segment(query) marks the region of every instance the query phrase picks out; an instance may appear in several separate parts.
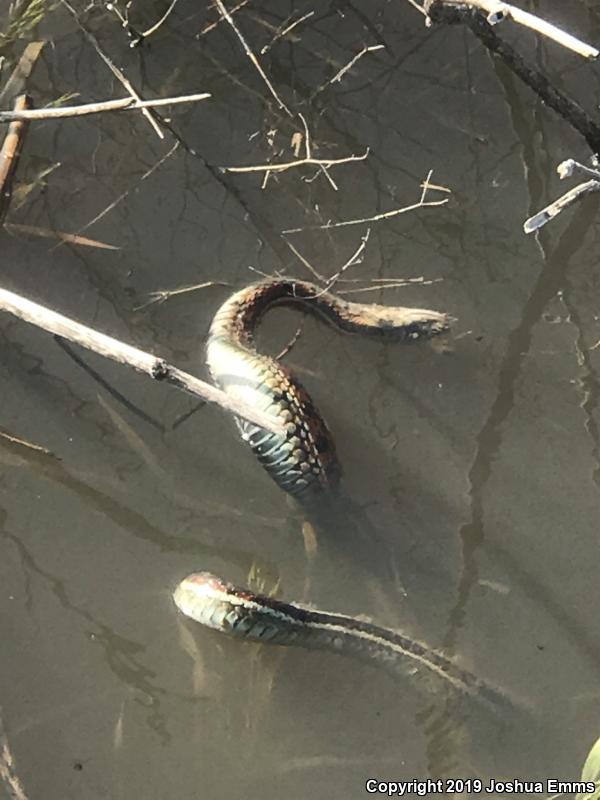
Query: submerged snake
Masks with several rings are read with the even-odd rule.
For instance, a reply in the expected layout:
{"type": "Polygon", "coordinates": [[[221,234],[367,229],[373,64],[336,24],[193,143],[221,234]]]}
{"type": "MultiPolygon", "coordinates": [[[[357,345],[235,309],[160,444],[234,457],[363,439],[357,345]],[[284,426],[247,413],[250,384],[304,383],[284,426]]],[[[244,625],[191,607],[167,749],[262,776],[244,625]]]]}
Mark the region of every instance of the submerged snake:
{"type": "Polygon", "coordinates": [[[175,604],[185,616],[210,628],[245,640],[286,646],[293,645],[311,649],[322,649],[350,655],[378,664],[393,674],[412,677],[416,673],[432,674],[467,694],[496,707],[512,705],[512,701],[499,689],[492,686],[458,665],[443,654],[401,633],[349,616],[330,613],[297,604],[287,603],[234,586],[207,572],[190,574],[176,587],[173,597],[175,604]]]}
{"type": "Polygon", "coordinates": [[[277,305],[300,305],[324,318],[343,331],[398,341],[412,341],[433,336],[448,330],[448,315],[429,310],[349,302],[308,282],[288,280],[274,280],[249,286],[233,294],[218,310],[211,324],[206,349],[207,363],[214,383],[230,395],[272,415],[285,424],[286,434],[280,435],[268,432],[244,420],[236,419],[239,430],[263,466],[282,489],[300,498],[330,488],[337,483],[340,471],[331,434],[307,392],[288,369],[269,356],[258,353],[254,346],[254,333],[261,318],[268,309],[277,305]]]}
{"type": "MultiPolygon", "coordinates": [[[[448,330],[448,315],[430,310],[348,302],[310,283],[290,280],[275,280],[249,286],[235,293],[220,307],[211,324],[207,345],[207,362],[213,381],[230,395],[274,416],[285,423],[285,435],[272,434],[242,419],[236,419],[240,432],[266,470],[282,489],[300,498],[335,487],[340,471],[331,434],[307,392],[289,370],[271,357],[257,352],[254,345],[254,331],[267,310],[276,305],[300,305],[322,316],[341,330],[398,341],[412,341],[433,336],[448,330]]],[[[208,627],[247,640],[345,652],[377,662],[397,673],[410,674],[418,669],[438,676],[457,688],[490,702],[505,698],[501,693],[435,650],[402,634],[355,618],[282,602],[235,587],[206,572],[189,575],[174,591],[174,602],[184,615],[208,627]]]]}

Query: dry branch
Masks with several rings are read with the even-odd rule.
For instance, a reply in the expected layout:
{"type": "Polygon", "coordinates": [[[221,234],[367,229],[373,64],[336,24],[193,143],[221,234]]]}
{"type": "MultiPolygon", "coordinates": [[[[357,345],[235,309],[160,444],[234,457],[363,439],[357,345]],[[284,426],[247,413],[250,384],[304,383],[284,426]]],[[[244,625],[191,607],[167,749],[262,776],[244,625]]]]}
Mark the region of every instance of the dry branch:
{"type": "MultiPolygon", "coordinates": [[[[0,152],[0,225],[2,224],[9,208],[12,192],[12,182],[18,163],[26,131],[27,123],[23,121],[14,121],[10,125],[0,152]]],[[[15,101],[13,114],[22,112],[31,107],[31,99],[26,95],[20,95],[15,101]]]]}
{"type": "Polygon", "coordinates": [[[307,230],[326,230],[336,228],[381,221],[387,219],[424,207],[430,207],[443,205],[447,203],[449,199],[445,198],[437,201],[427,201],[421,200],[411,205],[374,215],[370,217],[366,217],[347,220],[335,223],[331,222],[321,225],[290,229],[282,231],[283,234],[298,233],[307,230]]]}
{"type": "Polygon", "coordinates": [[[525,221],[523,226],[524,232],[528,234],[538,230],[557,216],[564,210],[588,194],[600,191],[600,170],[584,165],[573,159],[568,159],[558,164],[557,171],[561,180],[572,176],[576,172],[580,172],[592,179],[577,185],[537,213],[525,221]]]}
{"type": "Polygon", "coordinates": [[[308,165],[318,166],[326,169],[332,166],[358,161],[364,161],[369,155],[368,147],[363,155],[353,155],[338,159],[318,159],[311,157],[307,157],[289,162],[247,166],[222,167],[223,171],[238,173],[263,172],[282,172],[292,168],[308,165]]]}
{"type": "Polygon", "coordinates": [[[561,212],[588,194],[600,191],[600,181],[596,180],[589,180],[573,188],[546,207],[525,221],[523,228],[525,233],[531,233],[538,230],[554,218],[561,212]]]}
{"type": "Polygon", "coordinates": [[[290,110],[279,96],[261,65],[257,57],[251,49],[232,16],[225,6],[222,0],[213,0],[223,18],[228,22],[238,38],[247,56],[253,64],[265,83],[270,92],[278,104],[280,108],[286,112],[288,116],[292,116],[290,110]]]}
{"type": "Polygon", "coordinates": [[[159,381],[164,381],[182,390],[199,397],[208,402],[218,405],[228,411],[274,433],[283,433],[283,425],[271,416],[232,398],[222,391],[171,365],[164,360],[110,337],[36,303],[4,289],[0,289],[0,309],[5,311],[50,333],[68,340],[98,354],[131,367],[159,381]]]}
{"type": "Polygon", "coordinates": [[[102,101],[74,106],[65,106],[53,108],[29,109],[6,111],[0,111],[0,123],[18,120],[28,121],[33,120],[49,120],[80,116],[112,111],[123,111],[200,101],[211,97],[211,93],[199,93],[195,94],[149,100],[139,100],[132,96],[124,98],[102,101]]]}
{"type": "MultiPolygon", "coordinates": [[[[90,44],[93,46],[97,53],[114,75],[121,83],[131,96],[141,103],[143,100],[121,70],[116,66],[103,50],[96,38],[82,23],[76,10],[70,4],[67,0],[60,0],[61,4],[67,9],[90,44]]],[[[142,113],[148,120],[160,139],[164,139],[164,134],[157,122],[150,112],[148,108],[142,107],[141,109],[142,113]]]]}
{"type": "MultiPolygon", "coordinates": [[[[474,0],[425,0],[424,8],[431,22],[443,24],[466,24],[490,52],[500,57],[511,71],[516,75],[574,128],[583,136],[594,153],[600,152],[600,127],[578,103],[554,87],[547,77],[534,66],[523,58],[513,47],[499,38],[488,21],[486,11],[474,0]]],[[[505,7],[500,2],[496,7],[505,7]]]]}
{"type": "Polygon", "coordinates": [[[261,48],[261,55],[265,55],[277,41],[285,37],[300,24],[314,15],[315,11],[313,10],[305,14],[291,23],[286,25],[285,23],[276,31],[271,41],[266,45],[261,48]]]}
{"type": "Polygon", "coordinates": [[[342,77],[367,53],[377,51],[386,47],[382,44],[376,44],[378,45],[365,46],[347,63],[339,69],[337,73],[329,80],[324,83],[315,90],[311,96],[311,100],[329,85],[341,81],[342,77]]]}
{"type": "Polygon", "coordinates": [[[550,39],[564,47],[588,59],[596,59],[600,54],[597,49],[585,43],[554,25],[537,16],[512,5],[496,0],[442,0],[444,5],[475,9],[484,13],[489,24],[494,26],[505,19],[511,19],[516,23],[550,39]]]}

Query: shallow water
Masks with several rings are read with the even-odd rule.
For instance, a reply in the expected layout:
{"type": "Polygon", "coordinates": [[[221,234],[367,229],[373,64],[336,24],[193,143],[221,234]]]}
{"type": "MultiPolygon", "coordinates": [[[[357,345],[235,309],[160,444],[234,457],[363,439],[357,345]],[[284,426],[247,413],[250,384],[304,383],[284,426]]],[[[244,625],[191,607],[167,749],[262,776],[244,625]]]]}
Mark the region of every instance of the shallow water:
{"type": "MultiPolygon", "coordinates": [[[[370,149],[368,159],[331,168],[337,191],[317,169],[291,170],[261,185],[262,175],[222,173],[219,166],[290,160],[300,121],[279,110],[230,29],[223,24],[196,38],[216,12],[181,0],[167,22],[142,48],[131,49],[117,18],[98,6],[85,22],[144,97],[210,91],[212,101],[173,108],[170,118],[184,144],[159,139],[139,112],[31,125],[17,177],[25,186],[49,166],[61,164],[11,209],[8,221],[81,234],[121,249],[73,246],[2,230],[2,284],[205,377],[203,346],[211,317],[231,290],[256,279],[256,271],[310,277],[280,231],[375,215],[416,202],[424,176],[453,190],[448,204],[372,223],[362,264],[348,268],[348,278],[422,277],[429,283],[363,294],[366,300],[444,309],[457,318],[449,352],[348,338],[308,317],[287,361],[307,386],[334,433],[344,470],[347,521],[331,524],[312,564],[308,563],[302,533],[305,517],[262,472],[222,411],[196,407],[195,400],[87,353],[82,356],[103,381],[83,369],[47,335],[8,317],[0,317],[2,428],[51,451],[46,456],[0,438],[0,703],[4,731],[28,800],[249,798],[364,798],[366,780],[462,776],[576,779],[597,731],[600,708],[600,638],[597,621],[600,488],[598,268],[600,217],[593,197],[555,221],[537,240],[522,233],[522,221],[563,191],[554,168],[564,157],[587,158],[587,145],[460,28],[427,30],[409,3],[332,3],[295,7],[295,17],[317,10],[290,38],[274,43],[261,62],[287,105],[306,116],[315,157],[341,158],[370,149]],[[453,652],[465,666],[529,704],[530,712],[510,720],[446,705],[445,695],[422,697],[412,685],[334,654],[243,646],[179,619],[170,592],[184,575],[204,568],[243,585],[252,569],[256,585],[342,613],[363,614],[453,652]],[[227,282],[149,305],[149,292],[207,282],[227,282]],[[386,46],[364,56],[342,80],[313,94],[366,45],[386,46]],[[379,542],[368,548],[357,530],[379,542]]],[[[38,107],[74,91],[84,102],[125,93],[62,7],[17,42],[4,44],[4,81],[27,40],[49,39],[27,85],[38,107]]],[[[597,104],[594,66],[506,27],[505,34],[592,110],[597,104]]],[[[368,224],[302,232],[286,237],[320,272],[331,276],[351,257],[368,224]]],[[[591,3],[547,1],[528,6],[593,42],[600,42],[600,14],[591,3]]],[[[294,4],[251,2],[235,16],[257,53],[294,8],[294,4]]],[[[290,310],[275,310],[260,332],[261,348],[279,352],[303,318],[290,310]]],[[[130,22],[147,29],[165,9],[133,3],[130,22]]]]}

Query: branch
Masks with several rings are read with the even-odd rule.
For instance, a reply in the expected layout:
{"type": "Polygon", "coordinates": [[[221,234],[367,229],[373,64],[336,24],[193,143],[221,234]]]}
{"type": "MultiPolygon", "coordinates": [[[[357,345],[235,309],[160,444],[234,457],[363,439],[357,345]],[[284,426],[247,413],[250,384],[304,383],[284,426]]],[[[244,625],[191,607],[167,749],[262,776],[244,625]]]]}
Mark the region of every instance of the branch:
{"type": "MultiPolygon", "coordinates": [[[[60,0],[61,4],[67,9],[74,19],[87,40],[93,46],[97,53],[114,75],[121,83],[125,88],[138,102],[142,102],[142,99],[132,84],[123,73],[104,52],[95,36],[83,25],[77,12],[70,4],[67,0],[60,0]]],[[[142,113],[151,125],[160,139],[164,139],[164,134],[155,119],[147,108],[142,108],[142,113]]]]}
{"type": "Polygon", "coordinates": [[[282,231],[283,234],[296,233],[308,230],[323,230],[380,221],[418,209],[422,207],[428,207],[444,205],[448,202],[447,198],[436,201],[420,201],[411,205],[385,212],[369,217],[347,220],[335,223],[329,222],[323,225],[313,226],[308,226],[304,228],[289,229],[282,231]]]}
{"type": "Polygon", "coordinates": [[[292,116],[290,110],[280,98],[261,65],[256,56],[246,41],[237,24],[221,0],[213,0],[222,16],[232,28],[239,40],[247,56],[253,64],[265,83],[270,92],[278,104],[280,108],[286,112],[288,116],[292,116]]]}
{"type": "MultiPolygon", "coordinates": [[[[307,165],[313,165],[325,168],[351,162],[359,161],[363,161],[369,156],[369,147],[363,155],[353,155],[339,159],[316,159],[312,157],[307,157],[289,162],[249,166],[229,167],[223,167],[223,171],[238,173],[261,172],[282,172],[292,168],[307,165]]],[[[308,148],[308,138],[306,140],[308,148]]]]}
{"type": "MultiPolygon", "coordinates": [[[[578,103],[554,87],[549,80],[507,43],[498,37],[489,22],[485,11],[481,10],[483,4],[491,6],[486,0],[425,0],[425,9],[431,22],[446,24],[465,23],[490,51],[500,57],[511,71],[516,75],[564,119],[583,136],[594,153],[600,152],[600,127],[578,103]]],[[[493,8],[504,10],[506,4],[496,3],[493,8]]]]}
{"type": "MultiPolygon", "coordinates": [[[[0,151],[0,225],[2,224],[8,211],[12,194],[12,185],[13,177],[17,167],[26,131],[27,124],[22,121],[13,121],[10,125],[0,151]]],[[[22,113],[31,106],[31,99],[26,95],[20,95],[15,101],[13,114],[22,113]]]]}
{"type": "Polygon", "coordinates": [[[7,111],[0,111],[0,123],[21,120],[25,121],[36,120],[48,120],[87,115],[110,111],[121,111],[200,101],[211,97],[210,92],[166,98],[159,98],[152,100],[140,100],[133,96],[123,98],[73,106],[65,106],[54,108],[30,109],[7,111]]]}
{"type": "Polygon", "coordinates": [[[284,432],[283,426],[277,419],[246,404],[232,398],[224,392],[169,364],[164,360],[119,341],[7,290],[0,289],[0,309],[5,311],[50,333],[68,340],[98,354],[131,367],[159,381],[164,381],[182,390],[199,397],[206,401],[220,406],[226,410],[260,427],[275,433],[280,434],[284,432]]]}
{"type": "Polygon", "coordinates": [[[490,25],[495,25],[505,19],[511,19],[516,23],[550,39],[564,47],[588,59],[595,59],[600,55],[600,51],[564,31],[543,19],[512,5],[496,0],[443,0],[445,5],[476,9],[484,13],[490,25]]]}
{"type": "Polygon", "coordinates": [[[564,210],[588,194],[600,191],[600,171],[582,164],[572,159],[568,159],[558,164],[557,171],[561,180],[573,176],[576,170],[593,179],[577,185],[546,207],[525,221],[523,228],[526,235],[538,230],[557,216],[564,210]]]}

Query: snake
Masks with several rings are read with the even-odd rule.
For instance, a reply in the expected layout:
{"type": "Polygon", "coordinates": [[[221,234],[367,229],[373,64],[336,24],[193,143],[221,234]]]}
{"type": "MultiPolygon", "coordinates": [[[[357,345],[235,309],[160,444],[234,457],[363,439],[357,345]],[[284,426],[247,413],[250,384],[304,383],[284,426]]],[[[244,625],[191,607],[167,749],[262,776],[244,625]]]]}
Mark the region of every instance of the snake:
{"type": "Polygon", "coordinates": [[[257,352],[254,337],[258,324],[266,312],[274,306],[296,305],[322,317],[342,331],[393,341],[411,342],[443,333],[449,326],[448,315],[433,310],[351,302],[310,282],[287,279],[273,279],[250,285],[232,294],[217,311],[211,323],[206,346],[206,361],[213,382],[229,395],[267,413],[283,424],[285,432],[277,435],[238,417],[234,418],[242,437],[250,446],[258,460],[281,489],[300,499],[331,490],[338,484],[341,471],[331,433],[307,391],[289,369],[270,356],[257,352]]]}
{"type": "MultiPolygon", "coordinates": [[[[233,293],[220,307],[212,320],[206,346],[206,360],[213,382],[231,396],[271,415],[283,423],[285,432],[277,435],[236,416],[237,428],[267,472],[283,490],[299,498],[330,490],[337,485],[341,472],[332,435],[307,391],[289,369],[272,357],[256,351],[255,332],[264,314],[274,306],[299,305],[345,332],[394,341],[409,342],[438,335],[449,329],[449,316],[433,310],[351,302],[307,281],[276,279],[253,284],[233,293]]],[[[180,583],[173,594],[175,604],[184,615],[208,627],[245,640],[330,650],[357,655],[404,673],[417,670],[433,674],[469,694],[496,701],[502,693],[427,645],[398,632],[349,616],[317,610],[299,604],[287,603],[234,586],[207,572],[191,574],[180,583]]]]}
{"type": "Polygon", "coordinates": [[[331,651],[352,656],[380,666],[393,675],[413,678],[417,673],[435,676],[459,691],[496,708],[513,706],[513,701],[503,690],[490,684],[462,667],[442,653],[400,632],[376,625],[368,621],[345,615],[326,612],[297,603],[285,602],[238,587],[208,572],[196,572],[180,581],[173,594],[175,605],[184,616],[209,628],[242,640],[331,651]]]}

